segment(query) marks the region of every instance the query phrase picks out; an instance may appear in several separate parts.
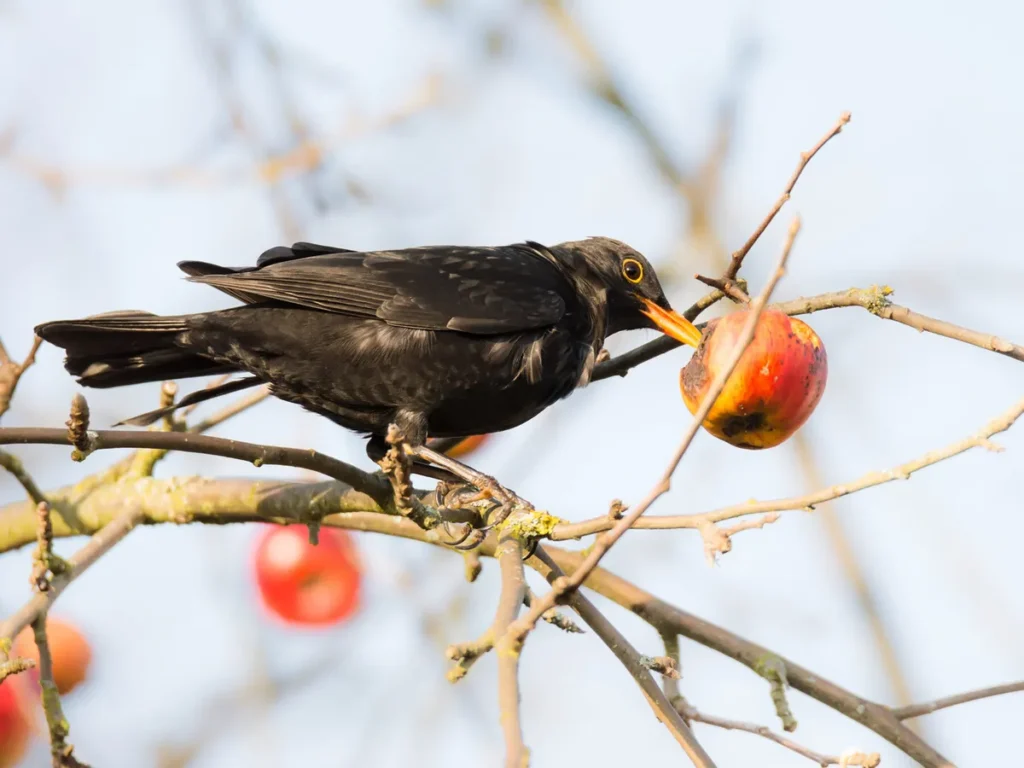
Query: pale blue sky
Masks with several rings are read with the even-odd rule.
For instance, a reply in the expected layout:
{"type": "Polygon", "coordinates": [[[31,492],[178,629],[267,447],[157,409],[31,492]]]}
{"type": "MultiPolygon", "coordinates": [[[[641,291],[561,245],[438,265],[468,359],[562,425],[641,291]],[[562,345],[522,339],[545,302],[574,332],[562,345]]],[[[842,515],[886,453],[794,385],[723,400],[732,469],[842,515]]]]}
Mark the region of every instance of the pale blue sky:
{"type": "MultiPolygon", "coordinates": [[[[683,167],[695,165],[708,141],[740,40],[757,38],[760,56],[743,84],[735,143],[722,180],[721,235],[736,248],[774,202],[798,157],[847,109],[851,126],[814,160],[787,209],[747,260],[746,276],[759,286],[794,212],[805,221],[780,298],[876,283],[893,284],[896,299],[922,312],[1021,341],[1024,337],[1019,249],[1024,149],[1020,140],[1023,6],[1008,3],[587,1],[572,4],[578,20],[613,68],[623,88],[683,167]]],[[[443,645],[473,637],[487,625],[496,595],[495,568],[466,586],[458,557],[375,536],[360,540],[369,568],[365,611],[349,625],[321,636],[286,632],[260,622],[246,568],[252,528],[165,527],[138,531],[61,598],[60,607],[95,638],[96,674],[66,705],[80,756],[106,768],[149,766],[158,742],[190,740],[215,713],[238,708],[219,699],[252,678],[254,654],[281,680],[317,662],[325,674],[287,694],[266,713],[239,711],[194,766],[497,766],[501,747],[490,658],[454,688],[444,681],[443,645]],[[466,601],[460,619],[436,626],[454,599],[466,601]]],[[[355,114],[370,123],[414,96],[430,72],[444,79],[444,103],[380,134],[343,141],[310,185],[284,185],[303,237],[358,249],[446,242],[562,241],[596,233],[622,238],[664,264],[682,231],[678,204],[623,121],[581,88],[585,73],[536,7],[509,2],[454,0],[440,13],[412,0],[327,3],[253,2],[253,18],[286,52],[286,88],[316,135],[349,135],[355,114]],[[484,56],[483,33],[498,24],[508,32],[508,51],[498,62],[484,56]],[[353,179],[374,197],[369,205],[345,194],[353,179]],[[310,188],[329,203],[325,214],[311,204],[310,188]]],[[[125,307],[177,313],[225,305],[224,296],[182,281],[174,263],[186,257],[240,265],[285,239],[265,187],[242,178],[216,184],[128,183],[109,174],[187,164],[224,173],[252,166],[247,145],[233,137],[209,68],[196,11],[222,16],[223,2],[0,2],[0,134],[11,133],[10,155],[0,158],[0,227],[4,233],[0,333],[12,352],[22,353],[37,322],[125,307]],[[56,196],[17,159],[33,158],[82,173],[56,196]]],[[[868,571],[915,695],[922,699],[1024,677],[1024,609],[1019,475],[1024,466],[1024,426],[1000,438],[1005,454],[974,453],[835,505],[868,571]]],[[[769,528],[737,536],[733,551],[709,569],[692,533],[633,533],[608,557],[608,565],[661,597],[779,651],[865,696],[892,701],[868,631],[815,517],[795,512],[769,528]]],[[[810,321],[829,347],[830,379],[824,399],[806,428],[830,484],[894,465],[971,433],[1022,396],[1024,368],[1010,360],[874,319],[853,309],[817,314],[810,321]]],[[[678,395],[679,352],[584,391],[479,454],[479,463],[540,505],[573,520],[593,515],[615,497],[636,501],[657,478],[689,417],[678,395]],[[578,462],[569,483],[560,474],[567,460],[578,462]]],[[[536,766],[679,765],[682,757],[629,678],[592,634],[570,638],[541,627],[523,656],[524,725],[536,766]]],[[[701,434],[656,513],[685,512],[805,490],[791,447],[743,453],[701,434]]],[[[1014,727],[1024,716],[1024,695],[960,707],[922,720],[934,744],[961,765],[999,765],[1017,748],[1014,727]]],[[[776,725],[766,685],[742,666],[685,642],[683,691],[707,712],[776,725]]],[[[275,401],[220,428],[231,437],[317,448],[366,466],[362,441],[296,408],[275,401]]],[[[44,348],[4,423],[59,426],[74,388],[54,348],[44,348]]],[[[885,766],[907,765],[886,742],[796,692],[797,738],[818,751],[881,750],[885,766]]],[[[271,147],[287,148],[274,79],[245,40],[236,61],[253,133],[271,147]]],[[[702,727],[697,734],[721,767],[811,765],[761,739],[702,727]]],[[[155,386],[87,393],[98,426],[154,406],[155,386]]],[[[51,486],[96,470],[113,456],[73,466],[60,448],[22,451],[40,482],[51,486]]],[[[217,459],[174,456],[158,473],[287,476],[217,459]]],[[[28,553],[0,556],[0,605],[8,611],[27,595],[28,553]]],[[[653,631],[601,602],[643,653],[660,652],[653,631]]],[[[701,292],[691,280],[670,292],[678,305],[701,292]]],[[[651,337],[638,333],[613,340],[618,351],[651,337]]],[[[0,500],[16,499],[18,487],[0,476],[0,500]]]]}

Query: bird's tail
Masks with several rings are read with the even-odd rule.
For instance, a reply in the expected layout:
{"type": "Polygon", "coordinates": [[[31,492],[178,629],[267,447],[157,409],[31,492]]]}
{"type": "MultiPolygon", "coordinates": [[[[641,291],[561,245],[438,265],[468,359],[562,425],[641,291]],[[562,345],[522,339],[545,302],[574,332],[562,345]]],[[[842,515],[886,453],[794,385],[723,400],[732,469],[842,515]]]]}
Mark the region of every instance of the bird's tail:
{"type": "Polygon", "coordinates": [[[65,367],[84,387],[109,388],[133,384],[232,372],[231,366],[202,357],[178,343],[189,328],[189,316],[161,316],[139,311],[124,311],[92,316],[77,320],[53,321],[37,326],[35,331],[38,336],[66,351],[65,367]]]}

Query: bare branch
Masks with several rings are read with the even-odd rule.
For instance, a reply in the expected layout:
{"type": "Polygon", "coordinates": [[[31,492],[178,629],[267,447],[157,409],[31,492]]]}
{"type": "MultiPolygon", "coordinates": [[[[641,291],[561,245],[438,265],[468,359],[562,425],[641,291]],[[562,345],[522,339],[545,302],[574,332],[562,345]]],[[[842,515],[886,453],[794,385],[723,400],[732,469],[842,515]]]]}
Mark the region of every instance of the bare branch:
{"type": "Polygon", "coordinates": [[[188,432],[197,433],[203,433],[263,401],[271,395],[268,387],[264,386],[242,397],[189,428],[188,432]]]}
{"type": "MultiPolygon", "coordinates": [[[[1009,429],[1024,413],[1024,398],[1002,414],[987,423],[972,435],[887,470],[871,472],[851,482],[835,485],[804,495],[768,501],[750,501],[694,515],[654,516],[641,518],[632,526],[638,529],[704,529],[709,525],[743,516],[797,510],[812,511],[816,505],[890,482],[907,479],[920,470],[979,447],[989,450],[998,450],[991,438],[1009,429]]],[[[554,541],[572,539],[612,529],[613,523],[604,515],[577,523],[558,523],[547,537],[554,541]]],[[[772,520],[761,520],[753,525],[759,527],[772,520]]]]}
{"type": "Polygon", "coordinates": [[[612,526],[607,532],[595,541],[581,566],[570,578],[557,582],[547,594],[537,600],[525,616],[510,629],[521,640],[535,625],[541,615],[556,604],[565,594],[578,588],[606,553],[657,499],[670,489],[671,478],[743,354],[753,339],[760,316],[778,282],[784,274],[786,262],[799,229],[799,219],[795,219],[771,277],[762,292],[753,303],[752,309],[728,361],[717,374],[663,476],[645,498],[612,526]]]}
{"type": "Polygon", "coordinates": [[[52,764],[53,768],[89,768],[74,757],[72,745],[66,743],[69,727],[63,713],[58,690],[53,678],[52,660],[47,640],[46,629],[46,615],[44,611],[33,622],[33,631],[39,655],[39,683],[41,690],[42,703],[50,737],[52,764]]]}
{"type": "Polygon", "coordinates": [[[12,361],[6,349],[0,340],[0,418],[4,415],[8,409],[16,388],[23,374],[34,364],[37,352],[42,342],[41,337],[34,337],[33,343],[24,360],[19,364],[12,361]]]}
{"type": "MultiPolygon", "coordinates": [[[[968,329],[951,323],[926,316],[890,302],[888,297],[893,291],[887,286],[873,286],[866,289],[852,288],[848,290],[795,299],[773,305],[773,307],[793,317],[823,310],[846,307],[862,307],[877,317],[907,325],[919,331],[932,333],[1005,355],[1019,361],[1024,361],[1024,347],[993,335],[968,329]]],[[[596,366],[591,380],[595,381],[625,374],[632,368],[679,347],[680,343],[666,336],[662,336],[596,366]]]]}
{"type": "MultiPolygon", "coordinates": [[[[86,484],[52,491],[48,495],[54,505],[54,537],[94,533],[110,522],[129,497],[137,505],[144,523],[223,523],[259,521],[302,523],[312,514],[323,516],[323,524],[355,530],[380,533],[445,546],[437,531],[424,531],[406,519],[382,512],[370,498],[339,483],[293,483],[278,481],[217,480],[192,478],[174,478],[166,480],[147,479],[145,484],[126,491],[123,486],[86,484]]],[[[658,599],[651,594],[599,567],[592,572],[584,585],[633,612],[663,634],[678,634],[754,668],[765,659],[779,658],[785,666],[790,686],[869,728],[928,768],[952,764],[910,730],[887,708],[852,693],[784,657],[658,599]]],[[[0,553],[34,541],[35,506],[27,502],[17,502],[0,508],[0,553]]],[[[566,572],[572,573],[582,561],[582,554],[547,546],[543,551],[566,572]]],[[[493,556],[496,544],[490,536],[475,550],[483,557],[493,556]]],[[[570,604],[582,615],[586,601],[581,594],[570,595],[570,604]]],[[[616,633],[602,637],[617,654],[627,646],[617,646],[616,633]]],[[[584,617],[593,629],[604,617],[584,617]]],[[[11,636],[9,622],[0,627],[1,636],[11,636]]],[[[645,686],[645,692],[656,709],[657,697],[645,686]]],[[[530,559],[531,568],[540,561],[530,559]]],[[[50,586],[56,591],[58,579],[50,586]]]]}
{"type": "Polygon", "coordinates": [[[777,214],[789,199],[793,190],[803,171],[809,162],[826,143],[842,131],[843,127],[850,121],[852,115],[848,112],[844,112],[833,126],[810,151],[801,154],[801,158],[783,193],[777,200],[773,207],[744,245],[737,251],[732,254],[729,266],[723,276],[727,279],[734,279],[738,273],[744,258],[774,219],[777,214]]]}
{"type": "Polygon", "coordinates": [[[772,730],[766,726],[713,716],[702,712],[691,706],[685,700],[681,699],[675,702],[682,715],[689,720],[728,730],[738,730],[766,738],[816,763],[824,768],[834,765],[859,766],[866,768],[876,768],[880,763],[880,756],[876,753],[867,754],[861,753],[854,753],[841,756],[830,756],[815,752],[772,730]]]}
{"type": "Polygon", "coordinates": [[[506,753],[505,768],[525,768],[529,762],[529,752],[523,741],[520,719],[520,696],[518,676],[520,648],[506,630],[518,615],[526,595],[526,585],[523,564],[523,545],[519,539],[511,535],[503,535],[499,541],[496,556],[499,561],[502,583],[498,606],[493,628],[493,636],[497,638],[498,694],[501,724],[505,735],[506,753]]]}
{"type": "Polygon", "coordinates": [[[749,303],[750,298],[746,293],[743,286],[739,281],[731,279],[724,279],[707,277],[700,274],[695,274],[694,278],[704,284],[716,289],[736,303],[745,304],[749,303]]]}
{"type": "MultiPolygon", "coordinates": [[[[542,615],[542,620],[558,628],[567,633],[574,634],[581,634],[586,632],[581,628],[572,620],[555,609],[551,609],[542,615]]],[[[524,598],[524,604],[528,609],[532,604],[536,597],[532,590],[527,586],[526,592],[524,598]]]]}
{"type": "MultiPolygon", "coordinates": [[[[588,578],[584,586],[629,609],[663,635],[675,633],[732,658],[756,672],[768,661],[776,661],[785,667],[787,680],[790,686],[871,729],[927,768],[950,768],[953,764],[908,728],[886,707],[856,695],[829,681],[820,675],[774,652],[660,600],[639,587],[599,567],[588,578]]],[[[570,573],[584,561],[580,553],[561,550],[550,546],[545,549],[563,570],[570,573]]]]}
{"type": "MultiPolygon", "coordinates": [[[[66,568],[49,582],[45,591],[40,591],[18,610],[0,624],[0,641],[11,640],[23,629],[45,613],[69,584],[81,575],[103,555],[119,542],[139,524],[145,520],[145,506],[139,505],[129,509],[102,526],[87,543],[65,562],[66,568]]],[[[55,534],[52,524],[48,533],[51,537],[55,534]]],[[[67,535],[59,529],[55,535],[67,535]]],[[[0,649],[0,658],[5,653],[0,649]]]]}
{"type": "MultiPolygon", "coordinates": [[[[118,448],[153,448],[205,454],[251,462],[257,467],[265,465],[288,466],[312,470],[345,483],[368,495],[384,507],[391,505],[389,486],[379,478],[341,461],[315,451],[285,447],[256,444],[191,433],[148,431],[128,431],[100,430],[87,432],[90,451],[118,448]]],[[[74,444],[67,431],[47,428],[0,428],[0,444],[46,444],[57,445],[74,444]]]]}
{"type": "Polygon", "coordinates": [[[44,495],[35,482],[25,469],[23,464],[19,458],[11,454],[4,451],[0,451],[0,466],[9,472],[22,486],[31,500],[35,503],[38,504],[46,500],[44,495]]]}
{"type": "Polygon", "coordinates": [[[892,713],[897,719],[902,720],[929,714],[938,710],[981,699],[1024,691],[1024,680],[1018,682],[984,688],[946,697],[931,701],[891,709],[892,713]]]}
{"type": "MultiPolygon", "coordinates": [[[[714,768],[714,762],[696,739],[687,724],[643,664],[641,656],[629,642],[580,591],[574,591],[567,596],[569,604],[616,656],[638,684],[657,718],[666,726],[697,768],[714,768]]],[[[528,562],[552,584],[567,578],[556,559],[554,549],[538,546],[533,557],[528,562]]]]}

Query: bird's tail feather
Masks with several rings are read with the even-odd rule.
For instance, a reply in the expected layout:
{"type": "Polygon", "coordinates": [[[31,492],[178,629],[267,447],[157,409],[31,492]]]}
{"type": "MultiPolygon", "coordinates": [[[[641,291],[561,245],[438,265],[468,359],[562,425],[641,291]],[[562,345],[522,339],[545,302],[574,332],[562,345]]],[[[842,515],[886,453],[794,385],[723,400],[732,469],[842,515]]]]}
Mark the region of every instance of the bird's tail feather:
{"type": "Polygon", "coordinates": [[[117,387],[132,384],[232,372],[232,367],[202,357],[177,344],[179,337],[189,329],[189,316],[161,316],[139,311],[122,311],[93,316],[77,320],[48,322],[36,327],[35,331],[42,339],[66,350],[65,367],[84,386],[103,388],[117,387]]]}
{"type": "Polygon", "coordinates": [[[255,377],[247,377],[202,389],[185,396],[179,401],[170,406],[157,409],[117,422],[114,426],[130,425],[135,426],[148,426],[181,408],[189,406],[260,384],[260,380],[255,377]]]}

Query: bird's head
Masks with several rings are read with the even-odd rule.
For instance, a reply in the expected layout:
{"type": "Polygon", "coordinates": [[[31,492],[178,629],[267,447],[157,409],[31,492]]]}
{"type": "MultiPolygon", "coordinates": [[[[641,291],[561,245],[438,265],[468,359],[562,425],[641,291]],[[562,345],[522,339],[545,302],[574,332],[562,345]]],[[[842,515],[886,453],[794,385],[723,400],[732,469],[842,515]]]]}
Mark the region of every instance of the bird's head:
{"type": "Polygon", "coordinates": [[[561,244],[558,249],[572,254],[575,273],[586,272],[586,278],[578,288],[604,294],[607,305],[607,336],[623,330],[654,328],[688,346],[698,347],[702,334],[691,322],[673,310],[668,302],[654,268],[642,254],[624,243],[610,238],[593,237],[585,240],[561,244]]]}

